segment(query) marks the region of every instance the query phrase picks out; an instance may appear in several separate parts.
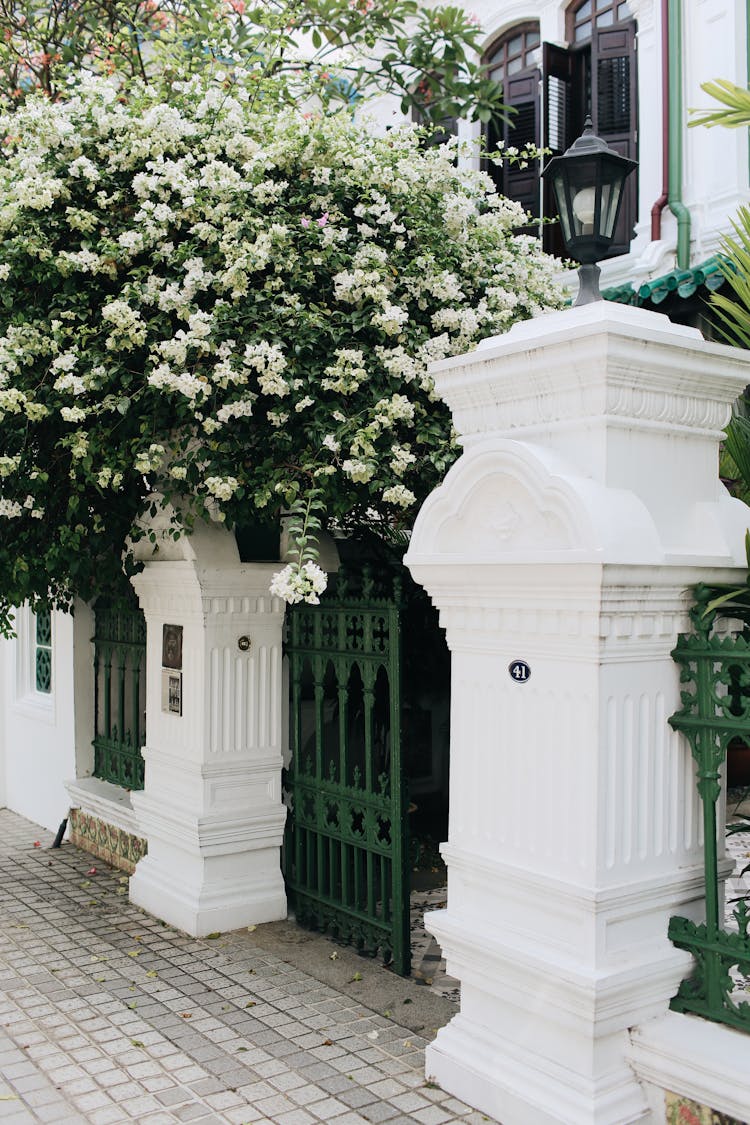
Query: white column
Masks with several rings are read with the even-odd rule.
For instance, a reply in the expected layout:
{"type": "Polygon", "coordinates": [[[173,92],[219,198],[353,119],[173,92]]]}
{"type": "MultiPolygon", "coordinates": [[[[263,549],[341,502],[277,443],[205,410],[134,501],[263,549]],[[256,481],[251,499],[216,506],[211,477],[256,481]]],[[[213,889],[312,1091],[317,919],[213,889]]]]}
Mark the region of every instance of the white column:
{"type": "Polygon", "coordinates": [[[602,302],[526,322],[465,356],[435,365],[437,388],[451,408],[465,451],[418,516],[406,562],[437,604],[452,653],[451,771],[447,909],[429,916],[427,924],[443,948],[450,973],[461,980],[461,1010],[427,1049],[427,1074],[455,1094],[509,1125],[611,1125],[649,1120],[646,1098],[626,1060],[629,1028],[664,1011],[691,962],[665,936],[673,912],[696,916],[702,905],[702,856],[697,799],[689,750],[666,724],[679,704],[678,672],[670,657],[678,632],[688,627],[689,587],[703,577],[732,577],[743,563],[747,509],[726,495],[717,477],[717,447],[733,400],[750,379],[750,359],[735,350],[705,343],[695,330],[671,325],[664,316],[602,302]]]}
{"type": "Polygon", "coordinates": [[[138,865],[129,885],[131,901],[195,936],[286,917],[286,901],[279,857],[286,811],[281,801],[282,628],[285,604],[269,594],[269,586],[276,564],[241,564],[233,537],[223,527],[198,525],[191,536],[172,546],[165,535],[159,535],[160,552],[133,581],[147,622],[147,729],[145,789],[132,797],[141,832],[148,839],[148,854],[138,865]],[[164,709],[162,687],[162,646],[164,625],[182,626],[182,715],[164,709]]]}

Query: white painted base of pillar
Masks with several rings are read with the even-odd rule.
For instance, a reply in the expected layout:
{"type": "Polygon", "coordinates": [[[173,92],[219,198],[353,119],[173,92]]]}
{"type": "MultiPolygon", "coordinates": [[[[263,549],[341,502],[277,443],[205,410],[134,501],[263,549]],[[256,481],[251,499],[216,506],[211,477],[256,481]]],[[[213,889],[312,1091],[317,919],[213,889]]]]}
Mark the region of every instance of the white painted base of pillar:
{"type": "Polygon", "coordinates": [[[542,1070],[538,1057],[531,1061],[525,1051],[459,1013],[426,1049],[426,1076],[457,1097],[506,1125],[631,1125],[651,1119],[641,1088],[628,1067],[608,1076],[607,1084],[577,1085],[574,1074],[549,1062],[542,1070]]]}
{"type": "Polygon", "coordinates": [[[133,802],[140,829],[148,840],[148,854],[139,862],[130,881],[130,900],[150,913],[195,937],[287,918],[286,894],[280,866],[280,848],[286,815],[284,806],[262,811],[250,810],[244,815],[228,811],[200,816],[154,800],[145,792],[133,793],[133,802]]]}
{"type": "MultiPolygon", "coordinates": [[[[647,892],[606,896],[606,905],[547,880],[534,908],[530,888],[523,912],[523,895],[515,895],[510,869],[505,869],[505,914],[514,916],[512,928],[492,905],[502,902],[487,868],[481,872],[487,892],[485,919],[466,917],[449,909],[428,914],[426,923],[445,953],[449,973],[461,981],[461,1011],[426,1050],[426,1074],[455,1095],[507,1125],[625,1125],[653,1120],[645,1093],[627,1059],[628,1031],[641,1011],[659,1015],[689,968],[690,958],[661,937],[671,908],[662,900],[682,893],[683,901],[693,898],[694,873],[686,872],[676,889],[650,888],[651,903],[643,904],[647,892]],[[627,930],[628,946],[583,956],[592,933],[627,930]],[[544,924],[544,910],[552,911],[560,903],[557,927],[552,932],[544,924]]],[[[458,870],[456,852],[443,848],[458,870]]],[[[462,887],[458,881],[455,893],[460,900],[462,887]]]]}
{"type": "Polygon", "coordinates": [[[156,917],[195,937],[203,937],[211,933],[229,931],[251,925],[285,919],[287,915],[287,903],[283,881],[278,865],[278,848],[237,856],[230,872],[225,872],[226,862],[216,865],[209,860],[202,860],[204,871],[201,881],[180,877],[172,863],[160,862],[158,856],[149,855],[140,861],[130,883],[130,901],[156,917]]]}

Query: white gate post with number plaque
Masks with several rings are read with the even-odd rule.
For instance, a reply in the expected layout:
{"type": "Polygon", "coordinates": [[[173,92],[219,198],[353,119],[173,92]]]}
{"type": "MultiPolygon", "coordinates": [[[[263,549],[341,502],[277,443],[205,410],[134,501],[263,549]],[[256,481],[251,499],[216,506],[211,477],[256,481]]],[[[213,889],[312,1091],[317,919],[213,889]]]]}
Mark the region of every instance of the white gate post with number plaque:
{"type": "Polygon", "coordinates": [[[691,756],[666,722],[679,705],[678,673],[669,653],[687,625],[691,586],[699,580],[734,579],[744,571],[745,507],[727,495],[718,479],[718,447],[732,402],[750,380],[750,357],[736,350],[705,342],[695,329],[673,325],[664,316],[603,301],[521,323],[465,356],[434,364],[436,387],[451,409],[464,452],[418,515],[405,562],[438,606],[452,656],[450,822],[443,853],[448,869],[448,907],[426,918],[461,986],[461,1010],[427,1049],[427,1077],[507,1125],[608,1125],[657,1120],[628,1060],[630,1027],[664,1014],[691,960],[667,941],[670,915],[697,915],[702,897],[702,855],[691,756]]]}

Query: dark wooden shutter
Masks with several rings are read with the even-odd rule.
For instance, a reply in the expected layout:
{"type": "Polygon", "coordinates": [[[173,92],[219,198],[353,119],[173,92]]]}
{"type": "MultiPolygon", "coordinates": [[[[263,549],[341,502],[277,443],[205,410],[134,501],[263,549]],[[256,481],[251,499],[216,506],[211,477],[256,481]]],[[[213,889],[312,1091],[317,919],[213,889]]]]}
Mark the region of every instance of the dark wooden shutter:
{"type": "Polygon", "coordinates": [[[576,78],[575,56],[571,51],[553,44],[545,42],[543,46],[543,101],[544,123],[542,145],[552,150],[552,155],[558,155],[565,151],[574,138],[570,136],[572,123],[571,118],[574,104],[573,85],[576,78]]]}
{"type": "MultiPolygon", "coordinates": [[[[503,100],[505,105],[517,111],[507,120],[495,120],[490,122],[487,128],[487,146],[490,151],[501,146],[514,146],[520,150],[529,144],[540,145],[540,134],[539,91],[541,76],[540,70],[534,69],[520,72],[505,81],[503,100]]],[[[487,166],[499,193],[518,202],[536,218],[539,214],[539,162],[531,161],[525,170],[506,162],[500,167],[491,164],[487,166]]]]}
{"type": "MultiPolygon", "coordinates": [[[[506,147],[511,146],[521,150],[528,145],[540,145],[539,124],[539,95],[541,74],[538,69],[524,71],[505,80],[504,103],[517,111],[503,125],[503,137],[506,147]]],[[[509,198],[517,201],[535,217],[539,217],[539,163],[531,160],[525,170],[511,163],[506,163],[502,170],[502,193],[509,198]]]]}
{"type": "MultiPolygon", "coordinates": [[[[543,87],[543,125],[541,137],[542,146],[551,150],[551,156],[561,155],[575,139],[578,114],[579,92],[584,79],[580,52],[574,52],[550,43],[544,42],[542,57],[543,87]]],[[[546,251],[563,257],[565,252],[559,223],[543,227],[543,244],[546,251]]],[[[558,212],[551,184],[544,180],[543,215],[547,218],[554,218],[558,212]]]]}
{"type": "MultiPolygon", "coordinates": [[[[633,160],[637,159],[637,79],[634,23],[624,23],[597,31],[592,42],[591,77],[592,118],[595,132],[616,151],[633,160]]],[[[626,181],[625,194],[613,244],[609,256],[627,253],[637,218],[637,169],[626,181]]]]}

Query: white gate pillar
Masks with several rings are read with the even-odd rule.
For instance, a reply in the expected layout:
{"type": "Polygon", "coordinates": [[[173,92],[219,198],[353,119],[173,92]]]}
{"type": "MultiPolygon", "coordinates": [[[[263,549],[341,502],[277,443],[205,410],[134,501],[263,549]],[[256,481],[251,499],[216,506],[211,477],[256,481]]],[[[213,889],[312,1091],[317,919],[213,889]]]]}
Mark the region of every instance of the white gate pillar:
{"type": "Polygon", "coordinates": [[[697,915],[701,910],[702,870],[698,804],[689,751],[666,723],[679,704],[678,672],[669,655],[679,631],[688,627],[689,586],[702,578],[731,578],[743,563],[747,509],[726,494],[718,479],[717,448],[733,400],[750,380],[750,360],[656,314],[602,302],[525,322],[464,356],[434,365],[437,388],[450,407],[465,451],[420,511],[405,562],[438,606],[452,654],[451,763],[447,909],[428,916],[427,924],[443,948],[450,973],[461,981],[461,1010],[427,1050],[427,1073],[447,1089],[508,1125],[615,1125],[649,1119],[644,1095],[626,1060],[629,1027],[665,1011],[691,961],[666,939],[671,914],[697,915]]]}
{"type": "Polygon", "coordinates": [[[241,564],[234,537],[221,526],[198,523],[193,533],[174,544],[165,531],[157,532],[158,551],[133,580],[147,623],[147,659],[145,789],[131,795],[140,829],[148,841],[148,854],[139,862],[129,884],[131,901],[194,936],[286,917],[286,898],[280,867],[280,850],[286,811],[281,802],[282,628],[285,604],[268,593],[275,564],[241,564]]]}

